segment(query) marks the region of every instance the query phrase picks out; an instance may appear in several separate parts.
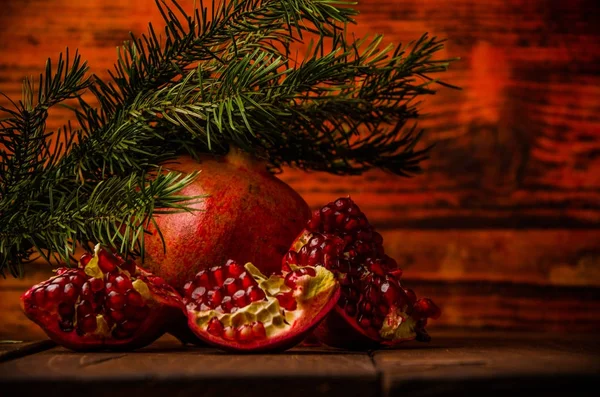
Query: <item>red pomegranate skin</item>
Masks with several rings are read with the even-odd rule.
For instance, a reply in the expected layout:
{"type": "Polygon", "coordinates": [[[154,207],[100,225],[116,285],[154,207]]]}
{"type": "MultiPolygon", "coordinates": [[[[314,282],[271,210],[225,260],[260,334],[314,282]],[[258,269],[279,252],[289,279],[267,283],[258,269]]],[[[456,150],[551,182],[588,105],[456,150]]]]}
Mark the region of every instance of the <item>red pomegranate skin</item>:
{"type": "Polygon", "coordinates": [[[264,274],[268,275],[281,270],[281,259],[310,217],[310,209],[301,196],[286,184],[267,171],[265,164],[239,151],[235,151],[223,157],[205,155],[198,161],[186,156],[180,157],[177,161],[166,165],[166,169],[188,173],[199,171],[198,178],[179,193],[189,196],[208,195],[203,199],[191,206],[199,211],[154,215],[165,242],[164,247],[156,229],[150,228],[151,234],[145,236],[145,267],[179,290],[200,270],[223,264],[230,258],[240,263],[253,262],[264,274]]]}

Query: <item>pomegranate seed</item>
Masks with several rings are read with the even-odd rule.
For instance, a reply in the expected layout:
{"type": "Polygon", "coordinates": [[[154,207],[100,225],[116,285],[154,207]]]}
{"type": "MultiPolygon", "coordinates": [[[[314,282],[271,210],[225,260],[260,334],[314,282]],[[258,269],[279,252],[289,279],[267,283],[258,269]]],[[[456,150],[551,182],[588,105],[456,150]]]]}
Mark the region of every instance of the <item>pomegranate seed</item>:
{"type": "Polygon", "coordinates": [[[83,268],[89,263],[93,256],[89,253],[84,253],[80,258],[79,263],[79,267],[82,268],[83,268]]]}
{"type": "Polygon", "coordinates": [[[350,302],[346,305],[345,310],[345,311],[347,315],[352,317],[356,315],[356,306],[354,303],[350,303],[350,302]]]}
{"type": "Polygon", "coordinates": [[[245,325],[240,326],[237,331],[236,339],[241,342],[248,342],[252,340],[253,339],[253,335],[252,326],[248,324],[243,324],[245,325]]]}
{"type": "Polygon", "coordinates": [[[284,283],[285,285],[293,289],[294,289],[296,285],[296,281],[299,277],[303,275],[300,271],[294,271],[289,273],[285,276],[284,283]]]}
{"type": "Polygon", "coordinates": [[[372,239],[372,240],[375,244],[379,245],[383,244],[383,237],[377,232],[373,232],[372,239]]]}
{"type": "Polygon", "coordinates": [[[115,277],[114,283],[117,289],[122,292],[126,292],[128,290],[134,288],[130,279],[121,275],[117,275],[119,276],[115,277]]]}
{"type": "Polygon", "coordinates": [[[302,268],[302,270],[311,277],[315,277],[316,275],[316,270],[314,268],[310,267],[309,267],[302,268]]]}
{"type": "Polygon", "coordinates": [[[225,313],[229,313],[234,306],[233,307],[232,298],[229,296],[225,296],[222,300],[220,305],[222,309],[225,313]]]}
{"type": "Polygon", "coordinates": [[[56,284],[62,287],[63,286],[65,285],[67,281],[66,277],[60,276],[61,277],[57,277],[52,280],[52,284],[56,284]]]}
{"type": "Polygon", "coordinates": [[[128,306],[135,307],[140,307],[144,306],[145,302],[144,298],[136,291],[135,290],[131,290],[127,292],[127,294],[126,298],[128,306]]]}
{"type": "Polygon", "coordinates": [[[376,329],[378,330],[382,328],[384,320],[384,317],[382,317],[376,316],[371,319],[371,326],[376,329]]]}
{"type": "Polygon", "coordinates": [[[219,286],[223,284],[224,280],[224,274],[223,269],[219,266],[215,266],[210,269],[214,283],[214,284],[219,286]]]}
{"type": "Polygon", "coordinates": [[[359,307],[359,311],[364,314],[369,314],[372,312],[373,308],[372,304],[369,302],[364,300],[360,302],[359,307]]]}
{"type": "Polygon", "coordinates": [[[107,273],[111,272],[116,269],[117,266],[121,264],[121,261],[109,251],[103,248],[98,251],[98,265],[103,272],[107,273]]]}
{"type": "Polygon", "coordinates": [[[232,260],[229,260],[226,265],[227,267],[227,273],[228,277],[231,277],[236,278],[240,275],[245,271],[244,267],[240,265],[236,262],[232,260]]]}
{"type": "Polygon", "coordinates": [[[73,305],[65,302],[63,302],[59,304],[58,308],[58,312],[61,317],[69,319],[72,318],[75,313],[75,310],[73,305]]]}
{"type": "Polygon", "coordinates": [[[377,314],[378,314],[383,317],[387,316],[387,315],[389,311],[389,307],[384,303],[382,303],[377,306],[377,314]]]}
{"type": "Polygon", "coordinates": [[[256,322],[252,323],[252,331],[255,339],[262,339],[266,337],[266,331],[262,322],[256,322]]]}
{"type": "Polygon", "coordinates": [[[398,287],[393,283],[388,282],[390,281],[386,281],[381,284],[380,289],[381,292],[384,296],[389,305],[396,303],[400,295],[400,291],[398,287]]]}
{"type": "Polygon", "coordinates": [[[334,206],[338,211],[342,211],[350,207],[350,200],[347,198],[339,198],[334,202],[334,206]]]}
{"type": "Polygon", "coordinates": [[[227,327],[225,328],[224,329],[222,335],[223,338],[227,340],[234,341],[236,338],[236,330],[232,327],[227,327]]]}
{"type": "Polygon", "coordinates": [[[321,250],[317,248],[316,248],[311,251],[311,252],[307,259],[306,264],[309,266],[313,266],[318,265],[323,263],[323,254],[321,250]]]}
{"type": "Polygon", "coordinates": [[[250,286],[254,286],[255,284],[255,282],[251,276],[246,272],[243,272],[239,277],[242,283],[242,288],[245,289],[249,288],[250,286]]]}
{"type": "Polygon", "coordinates": [[[188,296],[187,297],[191,296],[192,290],[193,285],[194,285],[192,281],[190,281],[186,283],[183,288],[184,294],[184,296],[188,296]]]}
{"type": "Polygon", "coordinates": [[[91,315],[94,311],[93,307],[91,303],[87,301],[82,301],[77,307],[77,316],[78,318],[82,318],[88,315],[91,315]]]}
{"type": "Polygon", "coordinates": [[[114,309],[109,309],[108,314],[115,322],[119,323],[123,322],[126,318],[125,313],[121,312],[123,311],[112,310],[114,309]]]}
{"type": "Polygon", "coordinates": [[[289,293],[281,293],[276,295],[277,300],[278,299],[280,306],[286,310],[292,311],[297,309],[297,305],[296,301],[291,292],[287,292],[289,293]]]}
{"type": "Polygon", "coordinates": [[[424,317],[429,317],[435,319],[439,318],[441,314],[441,310],[431,300],[427,298],[421,298],[415,302],[414,307],[415,314],[420,315],[424,317]]]}
{"type": "Polygon", "coordinates": [[[360,229],[356,234],[356,239],[359,240],[368,242],[372,240],[373,234],[371,230],[367,229],[360,229]]]}
{"type": "Polygon", "coordinates": [[[95,316],[91,314],[90,314],[78,320],[78,328],[84,333],[91,333],[95,331],[97,327],[97,321],[95,316]]]}
{"type": "Polygon", "coordinates": [[[266,299],[266,296],[263,290],[258,287],[254,286],[252,286],[247,289],[246,293],[252,303],[253,302],[266,299]]]}
{"type": "Polygon", "coordinates": [[[307,228],[312,231],[315,231],[319,229],[321,225],[321,215],[319,210],[317,210],[313,212],[313,213],[310,220],[308,222],[307,228]]]}
{"type": "Polygon", "coordinates": [[[220,336],[223,332],[224,328],[223,324],[219,321],[217,317],[213,317],[209,322],[207,328],[207,332],[212,335],[216,336],[220,336]]]}
{"type": "Polygon", "coordinates": [[[202,297],[204,296],[206,292],[206,288],[201,286],[196,288],[195,288],[191,295],[191,298],[196,301],[200,303],[202,297]]]}
{"type": "Polygon", "coordinates": [[[351,232],[356,230],[357,228],[358,230],[359,225],[358,221],[355,219],[350,218],[344,226],[344,230],[347,232],[351,232]]]}
{"type": "Polygon", "coordinates": [[[358,318],[358,322],[361,327],[366,329],[370,327],[371,323],[370,319],[366,316],[362,316],[358,318]]]}
{"type": "Polygon", "coordinates": [[[285,273],[291,271],[290,264],[298,264],[298,256],[296,252],[294,251],[288,251],[284,257],[282,262],[282,269],[285,273]]]}
{"type": "Polygon", "coordinates": [[[309,241],[308,246],[312,248],[320,246],[325,240],[324,236],[322,234],[316,233],[311,238],[309,241]]]}
{"type": "Polygon", "coordinates": [[[115,310],[119,310],[123,308],[125,304],[125,297],[121,294],[115,291],[111,291],[107,296],[107,306],[115,310]]]}
{"type": "MultiPolygon", "coordinates": [[[[236,307],[245,307],[249,303],[247,298],[246,297],[246,292],[242,290],[239,290],[234,293],[232,297],[233,303],[236,307]]],[[[253,288],[255,287],[251,287],[249,288],[253,288]]]]}
{"type": "Polygon", "coordinates": [[[388,278],[392,277],[397,280],[400,280],[403,273],[402,269],[397,269],[390,271],[388,274],[388,278]]]}
{"type": "Polygon", "coordinates": [[[227,294],[232,295],[238,290],[236,283],[235,284],[236,279],[229,277],[224,281],[223,286],[224,289],[227,294]]]}
{"type": "Polygon", "coordinates": [[[81,288],[85,282],[85,278],[78,275],[74,275],[69,277],[69,280],[78,290],[81,289],[81,288]]]}
{"type": "Polygon", "coordinates": [[[104,287],[104,280],[100,278],[93,278],[89,281],[91,288],[91,289],[93,292],[97,292],[101,291],[104,287]]]}
{"type": "Polygon", "coordinates": [[[195,284],[207,288],[211,287],[210,286],[210,277],[208,273],[204,270],[198,272],[195,277],[195,284]]]}
{"type": "Polygon", "coordinates": [[[348,218],[347,218],[346,214],[345,214],[337,212],[335,214],[335,226],[338,228],[342,229],[348,218]]]}
{"type": "Polygon", "coordinates": [[[73,284],[69,283],[64,286],[63,293],[65,298],[70,302],[74,302],[77,296],[77,292],[78,292],[76,288],[73,284]]]}
{"type": "Polygon", "coordinates": [[[64,332],[71,332],[73,329],[73,322],[69,319],[65,319],[67,320],[59,320],[59,328],[64,332]]]}
{"type": "Polygon", "coordinates": [[[46,300],[53,303],[57,302],[57,301],[61,296],[61,289],[60,285],[56,284],[50,284],[45,288],[46,300]]]}
{"type": "Polygon", "coordinates": [[[223,294],[220,287],[218,287],[214,290],[208,291],[208,302],[210,306],[215,307],[220,304],[223,298],[223,294]]]}
{"type": "Polygon", "coordinates": [[[410,305],[414,305],[417,299],[415,292],[411,289],[405,288],[403,288],[404,293],[405,291],[406,297],[407,297],[410,304],[410,305]]]}

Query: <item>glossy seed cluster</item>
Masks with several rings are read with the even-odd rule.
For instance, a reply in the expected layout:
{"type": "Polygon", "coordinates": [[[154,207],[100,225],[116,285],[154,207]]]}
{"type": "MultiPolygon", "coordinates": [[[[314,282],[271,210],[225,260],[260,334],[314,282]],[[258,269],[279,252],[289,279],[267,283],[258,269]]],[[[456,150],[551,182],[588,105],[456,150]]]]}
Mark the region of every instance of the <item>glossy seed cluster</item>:
{"type": "MultiPolygon", "coordinates": [[[[93,333],[97,331],[99,319],[104,321],[112,336],[116,339],[125,339],[131,337],[139,328],[144,320],[148,317],[150,310],[145,298],[133,287],[133,282],[138,279],[147,283],[155,280],[148,280],[146,276],[136,272],[135,262],[126,262],[104,249],[99,249],[98,254],[98,266],[104,273],[102,277],[90,277],[83,271],[93,257],[89,254],[83,254],[79,264],[80,268],[75,269],[59,268],[56,276],[30,289],[24,296],[32,303],[32,308],[39,308],[51,312],[56,311],[58,318],[58,326],[61,331],[67,333],[75,331],[80,336],[93,333]]],[[[153,277],[160,283],[159,278],[153,277]]]]}
{"type": "Polygon", "coordinates": [[[264,292],[258,285],[256,281],[246,270],[245,268],[234,261],[230,260],[224,266],[216,266],[206,270],[203,270],[196,274],[194,280],[185,284],[184,289],[184,302],[189,310],[202,311],[214,310],[223,313],[233,313],[255,301],[265,300],[266,296],[264,292]]]}
{"type": "Polygon", "coordinates": [[[402,272],[394,259],[385,254],[383,246],[383,238],[372,226],[357,205],[349,198],[341,198],[315,211],[307,225],[310,237],[298,251],[290,250],[283,259],[283,270],[289,270],[292,263],[307,266],[323,265],[336,274],[341,286],[342,295],[338,302],[338,306],[365,331],[376,335],[383,325],[384,321],[392,305],[405,310],[410,314],[414,310],[414,314],[423,317],[434,317],[439,314],[439,310],[429,299],[417,301],[414,291],[401,287],[400,279],[402,272]]]}
{"type": "Polygon", "coordinates": [[[212,335],[230,341],[234,341],[244,343],[248,343],[267,338],[266,337],[266,331],[263,323],[259,321],[255,321],[247,324],[243,324],[237,327],[231,326],[225,327],[219,319],[214,317],[208,322],[207,332],[212,335]]]}

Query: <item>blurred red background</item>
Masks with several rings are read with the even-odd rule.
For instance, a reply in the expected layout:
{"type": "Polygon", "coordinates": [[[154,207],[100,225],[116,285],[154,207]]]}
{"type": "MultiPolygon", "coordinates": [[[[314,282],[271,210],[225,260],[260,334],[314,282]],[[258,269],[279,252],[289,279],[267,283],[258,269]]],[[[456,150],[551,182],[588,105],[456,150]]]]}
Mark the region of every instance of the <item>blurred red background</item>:
{"type": "MultiPolygon", "coordinates": [[[[427,129],[426,141],[437,143],[423,175],[407,179],[375,171],[360,177],[343,177],[287,170],[280,176],[316,207],[340,196],[351,194],[385,238],[387,250],[405,270],[406,284],[441,304],[445,314],[431,327],[470,327],[592,333],[600,326],[600,67],[600,7],[596,1],[506,0],[411,0],[395,1],[361,0],[358,25],[351,28],[358,36],[384,32],[387,42],[409,42],[425,32],[449,39],[443,57],[461,57],[442,78],[464,90],[441,89],[437,96],[426,98],[421,126],[427,129]]],[[[152,0],[88,1],[52,0],[3,0],[0,18],[0,91],[19,99],[22,76],[39,74],[47,57],[55,57],[61,50],[78,48],[94,72],[104,76],[116,58],[115,47],[128,37],[128,32],[144,33],[148,22],[161,26],[161,19],[152,0]]],[[[40,264],[29,268],[25,280],[0,279],[0,339],[35,339],[44,335],[19,312],[18,297],[31,284],[47,277],[51,266],[40,264]]],[[[57,111],[48,120],[51,128],[61,125],[69,113],[57,111]]],[[[180,1],[189,6],[193,1],[180,1]]]]}

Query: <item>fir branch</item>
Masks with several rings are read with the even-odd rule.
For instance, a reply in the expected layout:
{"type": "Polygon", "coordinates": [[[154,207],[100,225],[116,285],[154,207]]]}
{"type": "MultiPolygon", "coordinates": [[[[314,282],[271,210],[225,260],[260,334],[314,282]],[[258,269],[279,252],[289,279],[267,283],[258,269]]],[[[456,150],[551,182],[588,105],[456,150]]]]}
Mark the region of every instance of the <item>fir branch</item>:
{"type": "Polygon", "coordinates": [[[435,60],[435,55],[442,49],[443,41],[426,36],[407,46],[384,46],[382,36],[349,40],[347,28],[357,13],[349,2],[334,0],[248,0],[212,1],[211,11],[202,5],[189,16],[177,2],[155,1],[166,25],[161,34],[150,25],[147,35],[134,36],[118,50],[118,58],[109,82],[86,74],[87,67],[76,53],[72,62],[59,56],[55,71],[49,61],[36,90],[31,79],[25,80],[23,98],[11,108],[0,108],[8,117],[0,122],[0,274],[8,267],[16,276],[34,253],[68,262],[76,246],[98,242],[110,245],[135,255],[143,255],[143,232],[156,213],[187,210],[194,198],[179,196],[177,192],[193,179],[162,173],[159,165],[183,153],[225,153],[234,146],[265,160],[275,172],[285,165],[340,174],[358,174],[377,167],[403,176],[416,173],[429,148],[416,149],[421,134],[415,123],[419,116],[419,97],[436,93],[433,74],[446,70],[450,60],[435,60]],[[78,104],[71,108],[77,123],[68,122],[56,133],[46,131],[47,110],[74,98],[78,104]],[[295,43],[313,42],[310,50],[301,61],[293,52],[295,43]],[[81,97],[87,89],[96,97],[97,106],[81,97]]]}

